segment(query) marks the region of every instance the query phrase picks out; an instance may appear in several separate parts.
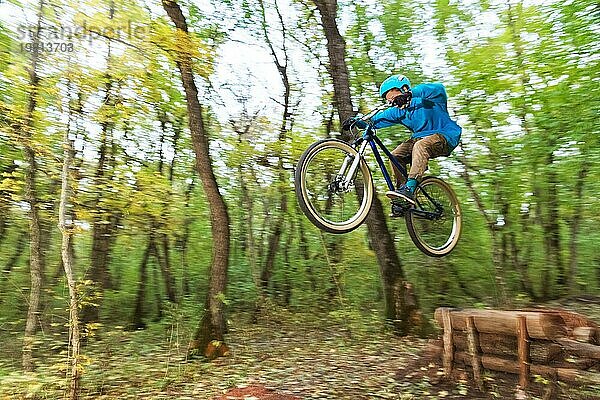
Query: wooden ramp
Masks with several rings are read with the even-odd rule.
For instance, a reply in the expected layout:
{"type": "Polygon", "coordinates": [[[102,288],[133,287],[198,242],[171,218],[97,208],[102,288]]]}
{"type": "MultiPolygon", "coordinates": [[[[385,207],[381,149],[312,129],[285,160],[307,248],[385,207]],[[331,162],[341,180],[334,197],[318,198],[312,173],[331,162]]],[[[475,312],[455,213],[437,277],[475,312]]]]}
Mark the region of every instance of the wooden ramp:
{"type": "Polygon", "coordinates": [[[434,352],[441,356],[445,375],[449,376],[457,362],[472,367],[475,382],[482,388],[481,372],[483,369],[519,374],[519,386],[526,388],[533,375],[540,375],[551,380],[579,384],[600,384],[600,326],[582,315],[565,310],[535,309],[504,311],[495,310],[439,308],[435,312],[435,320],[443,330],[443,338],[432,342],[434,352]]]}

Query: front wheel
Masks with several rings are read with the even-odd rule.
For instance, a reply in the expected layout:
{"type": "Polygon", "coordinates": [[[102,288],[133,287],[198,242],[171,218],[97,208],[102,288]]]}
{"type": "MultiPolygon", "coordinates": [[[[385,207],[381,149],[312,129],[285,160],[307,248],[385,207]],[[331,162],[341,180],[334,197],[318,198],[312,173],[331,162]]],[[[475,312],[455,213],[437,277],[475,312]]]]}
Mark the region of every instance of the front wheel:
{"type": "Polygon", "coordinates": [[[425,177],[415,191],[416,206],[408,211],[405,216],[408,232],[415,245],[426,255],[434,257],[441,257],[450,253],[456,246],[460,237],[462,226],[462,216],[458,199],[450,185],[437,177],[425,177]]]}
{"type": "Polygon", "coordinates": [[[325,139],[312,144],[302,155],[298,163],[295,174],[295,191],[301,209],[310,221],[319,228],[330,233],[346,233],[358,228],[366,218],[370,210],[374,194],[371,173],[364,159],[360,159],[357,167],[353,175],[351,166],[353,161],[359,156],[357,151],[347,143],[336,139],[325,139]]]}

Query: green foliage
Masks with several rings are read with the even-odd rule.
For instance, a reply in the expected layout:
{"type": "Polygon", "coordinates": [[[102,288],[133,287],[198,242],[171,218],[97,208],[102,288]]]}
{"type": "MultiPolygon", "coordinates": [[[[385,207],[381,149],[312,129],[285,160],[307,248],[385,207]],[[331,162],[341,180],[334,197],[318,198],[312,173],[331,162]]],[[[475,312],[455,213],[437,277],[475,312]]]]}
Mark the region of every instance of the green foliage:
{"type": "MultiPolygon", "coordinates": [[[[191,34],[176,32],[165,15],[137,1],[79,2],[53,0],[43,13],[47,29],[87,24],[104,30],[105,35],[70,37],[75,54],[41,52],[38,70],[40,88],[33,98],[28,72],[32,54],[22,51],[14,23],[0,19],[0,270],[16,260],[0,278],[0,387],[16,397],[56,398],[65,388],[68,292],[61,276],[59,236],[56,229],[63,132],[68,131],[76,147],[70,215],[75,223],[74,252],[82,305],[100,305],[100,324],[87,326],[90,353],[82,384],[91,396],[109,390],[133,397],[137,384],[161,393],[207,373],[213,379],[220,371],[218,364],[168,364],[185,358],[186,345],[204,309],[213,251],[211,217],[202,183],[196,175],[185,97],[178,74],[176,52],[191,56],[216,176],[229,210],[232,238],[227,292],[218,295],[230,314],[229,323],[242,342],[242,332],[266,328],[245,324],[263,295],[269,296],[263,318],[275,340],[282,341],[273,326],[325,325],[343,329],[328,344],[341,353],[353,334],[374,345],[384,332],[381,276],[364,227],[344,236],[325,235],[310,224],[296,205],[293,177],[296,162],[310,143],[336,131],[337,121],[328,126],[333,109],[325,39],[318,25],[319,14],[303,3],[280,4],[285,30],[272,9],[266,27],[279,54],[285,37],[290,56],[286,69],[291,78],[292,102],[283,136],[279,75],[265,77],[264,59],[251,60],[262,69],[244,71],[239,60],[223,60],[220,46],[233,40],[267,48],[256,2],[216,2],[211,13],[193,4],[182,4],[191,34]],[[44,363],[35,375],[16,374],[29,293],[28,246],[16,246],[28,229],[23,146],[33,145],[37,162],[37,183],[45,259],[44,306],[38,356],[44,363]],[[94,225],[115,223],[111,236],[108,266],[111,287],[102,291],[84,276],[92,264],[94,225]],[[276,222],[283,221],[273,270],[265,291],[260,284],[276,222]],[[127,332],[140,292],[145,294],[141,319],[147,324],[146,332],[127,332]],[[166,285],[161,258],[168,257],[179,304],[166,302],[166,285]],[[147,257],[145,286],[140,289],[143,256],[151,238],[157,241],[158,254],[147,257]],[[36,101],[30,140],[25,141],[25,126],[32,98],[36,101]],[[137,363],[158,353],[167,364],[137,363]],[[141,35],[117,34],[123,26],[137,28],[141,35]],[[275,101],[265,105],[257,94],[260,89],[275,101]],[[319,313],[319,321],[306,321],[304,313],[319,313]],[[266,79],[267,88],[259,88],[248,81],[266,79]],[[132,384],[122,391],[116,385],[126,378],[132,384]]],[[[396,242],[406,279],[414,284],[424,316],[440,305],[483,307],[500,303],[504,295],[515,308],[571,293],[596,295],[600,289],[599,218],[600,167],[598,111],[600,107],[598,20],[594,1],[519,3],[437,1],[409,4],[392,0],[377,4],[357,2],[339,4],[353,98],[361,112],[379,103],[377,87],[389,73],[404,72],[415,83],[440,79],[448,88],[450,110],[464,128],[462,144],[450,158],[431,162],[430,173],[447,179],[460,195],[465,229],[456,251],[442,259],[428,259],[410,243],[403,220],[386,220],[396,242]],[[567,272],[571,284],[559,281],[559,266],[567,272]]],[[[223,379],[223,386],[247,382],[253,367],[251,362],[223,379]]],[[[408,136],[402,126],[379,133],[389,148],[408,136]]],[[[432,390],[430,381],[395,388],[410,396],[432,390]]],[[[13,2],[34,16],[36,4],[13,2]]]]}

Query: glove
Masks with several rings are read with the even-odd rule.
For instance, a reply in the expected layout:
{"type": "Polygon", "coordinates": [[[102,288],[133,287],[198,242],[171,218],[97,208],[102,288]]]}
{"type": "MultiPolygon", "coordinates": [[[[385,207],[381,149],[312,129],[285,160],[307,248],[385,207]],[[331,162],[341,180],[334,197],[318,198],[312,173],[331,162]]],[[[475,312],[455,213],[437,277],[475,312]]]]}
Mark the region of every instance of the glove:
{"type": "Polygon", "coordinates": [[[355,117],[351,117],[342,122],[342,127],[343,131],[349,131],[352,127],[355,121],[355,117]]]}
{"type": "Polygon", "coordinates": [[[357,117],[353,117],[346,119],[342,124],[342,129],[345,131],[349,131],[354,126],[355,126],[360,129],[365,129],[368,125],[366,122],[357,117]]]}
{"type": "Polygon", "coordinates": [[[392,105],[397,107],[401,109],[405,108],[409,106],[412,98],[412,93],[413,92],[409,91],[408,92],[399,94],[399,95],[395,97],[392,101],[392,105]]]}

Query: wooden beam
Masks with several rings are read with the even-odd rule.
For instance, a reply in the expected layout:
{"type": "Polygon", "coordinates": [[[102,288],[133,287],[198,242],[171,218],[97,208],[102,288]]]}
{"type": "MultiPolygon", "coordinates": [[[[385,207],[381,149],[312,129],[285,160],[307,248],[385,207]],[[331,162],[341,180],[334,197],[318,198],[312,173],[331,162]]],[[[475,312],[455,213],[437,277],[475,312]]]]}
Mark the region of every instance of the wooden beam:
{"type": "Polygon", "coordinates": [[[530,377],[530,358],[529,354],[530,350],[529,341],[529,337],[527,331],[527,322],[525,316],[519,316],[518,319],[517,329],[518,347],[519,375],[519,384],[523,389],[527,388],[530,377]]]}
{"type": "Polygon", "coordinates": [[[450,310],[446,309],[442,311],[442,318],[444,331],[443,338],[444,349],[443,362],[444,375],[448,377],[451,373],[453,368],[454,354],[453,331],[450,314],[450,310]]]}
{"type": "Polygon", "coordinates": [[[600,346],[587,343],[582,343],[574,340],[568,339],[558,339],[555,341],[562,346],[570,353],[578,356],[600,360],[600,346]]]}
{"type": "Polygon", "coordinates": [[[473,371],[474,380],[482,392],[486,392],[481,377],[481,355],[479,343],[479,336],[474,324],[474,319],[471,315],[470,317],[468,317],[466,322],[467,328],[467,333],[469,352],[471,356],[471,363],[473,371]]]}
{"type": "Polygon", "coordinates": [[[442,310],[447,310],[450,314],[452,329],[466,331],[466,317],[473,316],[476,329],[480,333],[492,333],[516,336],[516,332],[517,320],[519,316],[526,316],[527,328],[529,337],[539,339],[548,339],[563,338],[567,336],[567,330],[565,322],[561,316],[557,313],[546,312],[514,311],[483,310],[479,309],[457,309],[439,308],[435,311],[434,316],[439,325],[443,327],[442,314],[442,310]]]}
{"type": "MultiPolygon", "coordinates": [[[[478,333],[479,347],[481,353],[509,358],[517,358],[518,354],[518,346],[516,337],[511,335],[505,336],[497,334],[478,333]]],[[[530,359],[532,363],[544,365],[551,362],[555,363],[564,361],[567,354],[563,349],[560,344],[546,340],[532,340],[530,343],[530,359]]],[[[469,349],[467,333],[459,331],[453,330],[453,342],[455,351],[468,351],[469,349]]],[[[441,338],[436,345],[443,347],[441,338]]]]}
{"type": "MultiPolygon", "coordinates": [[[[571,368],[557,368],[545,366],[534,365],[530,365],[530,372],[534,375],[540,375],[548,379],[554,380],[557,379],[564,382],[585,385],[597,385],[600,380],[600,373],[587,371],[583,371],[571,368]]],[[[482,355],[481,360],[483,368],[490,370],[510,373],[515,374],[519,374],[519,364],[515,361],[487,355],[482,355]]],[[[472,358],[468,352],[455,352],[454,357],[455,361],[470,366],[472,358]]],[[[431,355],[440,357],[443,353],[443,348],[433,345],[427,348],[431,355]]]]}

